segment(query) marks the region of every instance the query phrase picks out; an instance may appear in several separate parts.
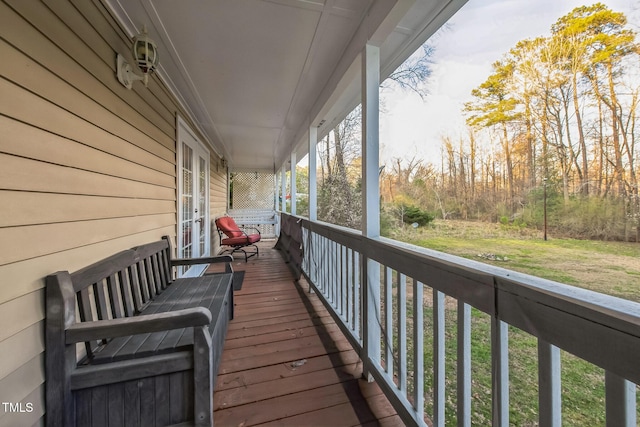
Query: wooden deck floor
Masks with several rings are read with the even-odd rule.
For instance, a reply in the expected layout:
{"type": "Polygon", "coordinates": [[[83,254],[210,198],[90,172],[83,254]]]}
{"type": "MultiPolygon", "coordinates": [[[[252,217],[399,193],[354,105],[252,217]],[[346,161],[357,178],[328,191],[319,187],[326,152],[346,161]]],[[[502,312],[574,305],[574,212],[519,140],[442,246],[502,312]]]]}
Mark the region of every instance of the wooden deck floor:
{"type": "Polygon", "coordinates": [[[246,426],[257,425],[290,426],[402,426],[403,424],[377,385],[361,380],[362,363],[318,299],[294,282],[293,276],[277,250],[272,249],[274,242],[261,242],[259,257],[234,262],[235,271],[245,270],[245,276],[242,289],[235,292],[235,318],[230,324],[214,395],[214,421],[216,426],[246,426]]]}

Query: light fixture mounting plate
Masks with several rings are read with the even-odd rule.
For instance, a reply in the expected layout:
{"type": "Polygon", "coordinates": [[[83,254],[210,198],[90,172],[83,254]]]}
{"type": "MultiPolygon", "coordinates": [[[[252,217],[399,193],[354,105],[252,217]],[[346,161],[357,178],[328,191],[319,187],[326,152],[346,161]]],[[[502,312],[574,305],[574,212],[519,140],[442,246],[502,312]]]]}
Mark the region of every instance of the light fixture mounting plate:
{"type": "Polygon", "coordinates": [[[147,84],[147,75],[140,76],[134,72],[131,66],[121,54],[117,54],[117,77],[120,83],[128,89],[132,90],[133,82],[138,80],[142,80],[146,88],[147,84]]]}
{"type": "Polygon", "coordinates": [[[133,78],[134,74],[129,63],[126,60],[121,54],[117,54],[117,77],[120,83],[126,87],[127,89],[131,89],[135,78],[133,78]]]}

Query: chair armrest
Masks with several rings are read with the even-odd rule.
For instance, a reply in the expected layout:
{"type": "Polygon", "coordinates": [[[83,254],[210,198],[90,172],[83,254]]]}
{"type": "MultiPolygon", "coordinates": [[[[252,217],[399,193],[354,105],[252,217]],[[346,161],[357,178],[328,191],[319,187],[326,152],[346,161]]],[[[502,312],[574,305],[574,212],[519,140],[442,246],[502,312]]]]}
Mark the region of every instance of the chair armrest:
{"type": "Polygon", "coordinates": [[[247,234],[245,230],[248,229],[250,229],[255,230],[258,235],[261,235],[260,230],[256,227],[248,227],[243,225],[239,227],[243,230],[239,230],[245,234],[245,237],[247,234]]]}
{"type": "Polygon", "coordinates": [[[209,309],[202,307],[196,307],[168,312],[123,318],[76,323],[65,331],[65,338],[67,344],[125,336],[146,333],[191,327],[209,325],[213,319],[209,309]]]}

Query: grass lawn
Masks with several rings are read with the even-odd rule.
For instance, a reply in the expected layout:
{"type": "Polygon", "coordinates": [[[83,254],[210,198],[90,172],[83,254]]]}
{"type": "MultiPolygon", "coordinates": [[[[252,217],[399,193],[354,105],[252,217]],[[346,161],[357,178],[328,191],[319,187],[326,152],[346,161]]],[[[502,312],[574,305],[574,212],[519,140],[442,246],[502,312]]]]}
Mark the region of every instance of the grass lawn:
{"type": "Polygon", "coordinates": [[[399,232],[392,238],[436,250],[571,285],[635,301],[640,303],[640,244],[636,243],[594,241],[556,238],[549,236],[548,241],[543,240],[540,232],[493,224],[458,221],[436,221],[433,225],[415,230],[408,228],[399,232]]]}
{"type": "MultiPolygon", "coordinates": [[[[631,243],[586,241],[552,238],[544,242],[539,233],[505,227],[498,224],[470,223],[459,221],[440,221],[431,226],[415,230],[407,228],[390,237],[425,247],[548,279],[640,302],[640,244],[631,243]]],[[[564,426],[605,426],[604,370],[562,351],[562,406],[564,426]]],[[[513,327],[509,327],[510,426],[536,426],[538,416],[537,361],[537,339],[513,327]]],[[[480,311],[472,309],[472,426],[491,425],[491,378],[490,317],[480,311]]],[[[456,302],[447,297],[446,324],[446,425],[456,425],[456,302]]],[[[433,380],[430,366],[433,359],[432,308],[425,305],[425,361],[426,415],[432,414],[432,406],[429,397],[433,380]]]]}

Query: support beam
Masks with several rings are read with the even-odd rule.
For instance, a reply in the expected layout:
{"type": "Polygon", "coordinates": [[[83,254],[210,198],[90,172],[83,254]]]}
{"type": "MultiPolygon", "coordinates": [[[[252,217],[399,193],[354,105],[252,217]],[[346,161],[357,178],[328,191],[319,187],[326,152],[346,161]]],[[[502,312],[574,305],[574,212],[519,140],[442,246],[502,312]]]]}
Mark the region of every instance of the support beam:
{"type": "Polygon", "coordinates": [[[291,215],[297,215],[296,208],[296,196],[297,198],[296,191],[296,166],[297,162],[296,153],[292,151],[291,155],[290,180],[290,197],[291,205],[290,203],[291,211],[291,215]]]}
{"type": "Polygon", "coordinates": [[[379,117],[380,51],[378,46],[367,45],[363,51],[362,60],[362,150],[363,161],[362,170],[363,188],[363,234],[368,237],[375,238],[380,237],[379,182],[379,117]]]}
{"type": "Polygon", "coordinates": [[[273,231],[275,232],[276,236],[280,236],[280,226],[281,216],[277,214],[278,210],[280,210],[280,198],[284,196],[282,194],[280,191],[280,182],[278,181],[280,178],[280,171],[275,171],[274,168],[273,175],[273,187],[274,191],[273,202],[273,210],[276,212],[276,223],[273,231]]]}
{"type": "Polygon", "coordinates": [[[274,210],[278,210],[279,206],[280,188],[278,184],[279,172],[274,171],[274,178],[273,176],[274,183],[273,181],[274,189],[274,210]]]}
{"type": "Polygon", "coordinates": [[[309,146],[308,177],[308,200],[309,218],[312,222],[317,220],[317,155],[316,151],[317,139],[317,134],[318,128],[313,126],[309,128],[309,146]]]}
{"type": "Polygon", "coordinates": [[[279,184],[279,180],[281,176],[281,171],[274,171],[274,210],[276,213],[275,223],[276,222],[274,231],[276,236],[280,236],[280,228],[281,216],[277,212],[280,208],[280,198],[284,197],[281,192],[281,188],[279,184]]]}
{"type": "MultiPolygon", "coordinates": [[[[376,239],[380,237],[379,188],[379,96],[380,74],[380,51],[378,46],[366,45],[362,53],[362,155],[363,205],[362,232],[364,236],[376,239]]],[[[380,305],[380,266],[376,261],[363,257],[363,270],[363,299],[364,303],[363,318],[363,359],[367,362],[364,366],[380,365],[381,351],[380,338],[381,334],[380,305]]],[[[364,375],[372,382],[372,375],[365,369],[364,375]]]]}
{"type": "Polygon", "coordinates": [[[227,194],[226,200],[227,204],[226,208],[227,212],[231,207],[231,202],[232,204],[231,198],[231,194],[229,190],[231,187],[231,176],[229,168],[227,166],[226,171],[226,196],[227,194]]]}
{"type": "Polygon", "coordinates": [[[286,212],[286,170],[284,166],[283,166],[280,173],[281,177],[281,192],[282,196],[281,203],[281,210],[282,212],[286,212]]]}

